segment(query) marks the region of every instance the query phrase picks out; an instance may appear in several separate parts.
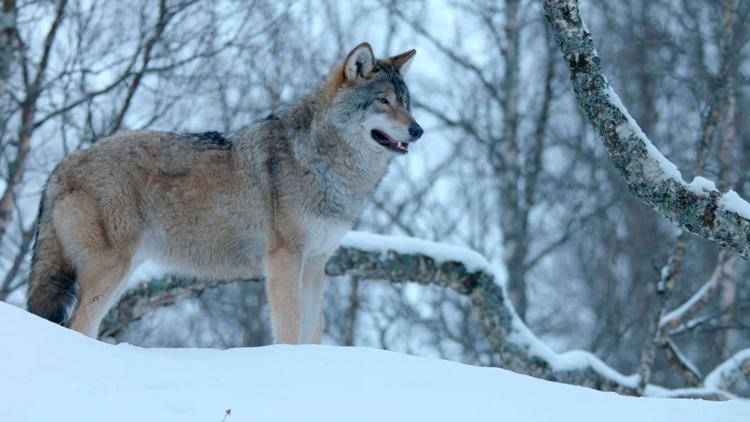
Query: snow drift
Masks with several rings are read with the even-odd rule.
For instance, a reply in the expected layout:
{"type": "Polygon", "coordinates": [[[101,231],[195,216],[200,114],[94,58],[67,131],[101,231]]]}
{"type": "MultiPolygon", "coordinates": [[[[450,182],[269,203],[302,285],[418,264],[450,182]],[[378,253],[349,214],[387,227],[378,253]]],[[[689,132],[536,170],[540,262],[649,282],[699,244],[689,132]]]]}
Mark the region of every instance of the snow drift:
{"type": "Polygon", "coordinates": [[[460,420],[483,421],[698,421],[745,422],[750,420],[750,404],[741,401],[717,402],[672,399],[634,398],[540,380],[499,369],[477,367],[441,360],[408,356],[374,349],[321,346],[275,346],[226,350],[170,349],[145,349],[127,345],[115,346],[93,340],[43,320],[10,305],[0,302],[0,338],[2,342],[0,365],[0,420],[9,422],[24,421],[179,421],[183,422],[294,421],[453,421],[460,420]]]}

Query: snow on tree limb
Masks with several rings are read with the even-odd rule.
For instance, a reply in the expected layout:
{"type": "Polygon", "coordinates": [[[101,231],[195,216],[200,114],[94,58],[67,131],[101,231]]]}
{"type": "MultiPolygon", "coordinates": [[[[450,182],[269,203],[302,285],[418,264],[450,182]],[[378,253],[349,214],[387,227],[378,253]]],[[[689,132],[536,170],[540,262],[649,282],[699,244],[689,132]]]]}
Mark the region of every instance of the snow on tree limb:
{"type": "MultiPolygon", "coordinates": [[[[327,264],[326,273],[330,276],[346,275],[363,279],[400,283],[411,282],[448,288],[468,298],[483,334],[495,353],[502,359],[504,368],[535,377],[630,395],[636,394],[639,381],[638,375],[627,376],[618,372],[590,353],[583,351],[556,352],[536,337],[517,315],[490,265],[481,255],[468,249],[411,238],[384,236],[353,232],[346,236],[342,246],[327,264]]],[[[152,311],[185,298],[198,295],[203,291],[228,282],[209,282],[196,279],[167,277],[149,281],[128,291],[104,321],[101,332],[103,337],[117,335],[131,323],[152,311]]],[[[673,391],[650,385],[645,390],[644,395],[683,396],[717,399],[732,398],[732,394],[717,388],[673,391]]],[[[261,277],[241,281],[260,282],[261,277]]]]}
{"type": "Polygon", "coordinates": [[[720,364],[706,376],[704,383],[706,387],[718,389],[729,389],[743,374],[750,380],[750,347],[739,351],[724,362],[720,364]]]}
{"type": "Polygon", "coordinates": [[[701,374],[697,367],[684,356],[676,344],[672,339],[668,338],[663,343],[662,348],[668,361],[674,370],[685,380],[686,384],[692,387],[699,387],[703,386],[703,383],[701,374]]]}
{"type": "Polygon", "coordinates": [[[167,276],[142,283],[131,289],[121,297],[116,306],[111,309],[102,323],[99,338],[116,337],[120,334],[132,323],[158,309],[169,306],[187,298],[198,296],[204,291],[226,284],[238,281],[249,282],[264,282],[264,277],[257,277],[244,280],[215,280],[209,281],[183,277],[167,276]]]}
{"type": "Polygon", "coordinates": [[[604,143],[615,166],[624,177],[632,193],[669,221],[694,234],[713,241],[740,254],[745,259],[750,259],[750,205],[735,192],[731,190],[725,193],[718,191],[712,183],[698,183],[706,179],[689,184],[685,182],[676,166],[664,157],[639,128],[608,83],[603,71],[589,31],[581,17],[577,0],[545,0],[544,7],[546,16],[570,72],[570,77],[578,103],[604,143]]]}
{"type": "Polygon", "coordinates": [[[660,321],[660,326],[667,329],[671,330],[675,329],[697,313],[708,301],[711,295],[717,288],[722,279],[733,275],[738,260],[735,255],[725,252],[719,253],[718,263],[708,280],[695,294],[681,305],[663,316],[660,321]]]}

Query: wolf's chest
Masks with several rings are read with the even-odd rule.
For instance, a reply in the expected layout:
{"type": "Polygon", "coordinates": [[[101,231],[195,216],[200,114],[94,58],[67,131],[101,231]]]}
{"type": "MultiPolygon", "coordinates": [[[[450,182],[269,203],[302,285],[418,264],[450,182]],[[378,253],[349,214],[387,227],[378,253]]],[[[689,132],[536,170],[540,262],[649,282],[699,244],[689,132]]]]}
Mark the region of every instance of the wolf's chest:
{"type": "Polygon", "coordinates": [[[343,237],[350,229],[352,225],[352,221],[315,217],[308,217],[306,227],[306,233],[308,249],[307,253],[311,256],[324,255],[328,254],[338,247],[343,237]]]}
{"type": "Polygon", "coordinates": [[[320,175],[307,187],[305,198],[307,204],[306,208],[320,221],[333,220],[345,220],[352,223],[365,207],[367,187],[361,187],[353,188],[350,181],[333,172],[324,175],[320,175]]]}

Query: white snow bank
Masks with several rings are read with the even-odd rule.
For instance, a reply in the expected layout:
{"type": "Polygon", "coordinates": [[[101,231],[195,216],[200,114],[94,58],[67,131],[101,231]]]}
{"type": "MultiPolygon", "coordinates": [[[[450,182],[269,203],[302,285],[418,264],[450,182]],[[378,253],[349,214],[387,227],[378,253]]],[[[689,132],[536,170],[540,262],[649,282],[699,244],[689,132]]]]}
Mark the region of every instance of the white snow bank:
{"type": "Polygon", "coordinates": [[[475,367],[436,359],[421,358],[372,349],[322,346],[276,346],[227,350],[167,349],[144,349],[126,345],[115,346],[95,341],[0,302],[0,375],[0,420],[12,422],[34,421],[117,422],[150,421],[221,422],[226,409],[232,409],[227,422],[254,421],[474,421],[655,421],[664,422],[704,421],[743,422],[750,420],[750,403],[737,401],[719,403],[689,400],[630,398],[573,386],[548,382],[494,368],[475,367]]]}
{"type": "Polygon", "coordinates": [[[390,250],[403,254],[421,254],[429,256],[439,263],[450,261],[458,261],[463,263],[469,271],[491,271],[488,261],[480,254],[468,248],[440,243],[409,237],[389,236],[355,231],[351,231],[343,238],[341,246],[350,247],[383,254],[390,250]]]}

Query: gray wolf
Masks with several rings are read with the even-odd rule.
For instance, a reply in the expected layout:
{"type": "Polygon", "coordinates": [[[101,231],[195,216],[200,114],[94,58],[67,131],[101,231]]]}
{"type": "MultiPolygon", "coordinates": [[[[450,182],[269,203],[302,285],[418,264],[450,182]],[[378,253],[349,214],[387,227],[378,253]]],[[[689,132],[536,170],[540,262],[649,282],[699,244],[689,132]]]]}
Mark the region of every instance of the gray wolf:
{"type": "Polygon", "coordinates": [[[265,273],[276,343],[319,343],[321,339],[321,306],[325,264],[364,207],[367,198],[385,174],[393,157],[407,153],[410,144],[424,133],[410,113],[410,95],[403,78],[416,51],[376,60],[370,45],[364,42],[352,50],[310,94],[288,108],[226,136],[213,132],[194,134],[142,131],[116,134],[64,159],[50,175],[41,199],[38,229],[33,253],[28,304],[29,311],[95,338],[104,315],[117,300],[129,275],[144,260],[153,259],[183,274],[216,279],[241,278],[265,273]]]}

